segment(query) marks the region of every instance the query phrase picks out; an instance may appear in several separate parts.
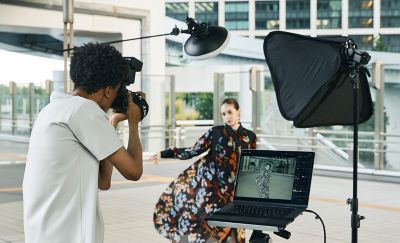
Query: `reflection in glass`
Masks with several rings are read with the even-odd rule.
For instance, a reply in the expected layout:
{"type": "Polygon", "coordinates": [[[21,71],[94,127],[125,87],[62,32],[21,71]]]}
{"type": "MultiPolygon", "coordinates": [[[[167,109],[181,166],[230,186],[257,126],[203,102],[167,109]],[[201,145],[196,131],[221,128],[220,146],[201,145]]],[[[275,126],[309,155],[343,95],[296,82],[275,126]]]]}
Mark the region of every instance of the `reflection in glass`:
{"type": "Polygon", "coordinates": [[[279,29],[279,1],[273,0],[275,1],[256,1],[255,6],[255,28],[258,29],[279,29]]]}
{"type": "Polygon", "coordinates": [[[248,4],[248,2],[226,2],[225,5],[225,27],[229,29],[236,30],[244,30],[249,28],[248,13],[249,9],[248,4]]]}
{"type": "Polygon", "coordinates": [[[317,28],[322,29],[342,28],[341,27],[341,0],[318,0],[317,3],[317,28]]]}
{"type": "Polygon", "coordinates": [[[385,0],[381,1],[381,27],[400,27],[400,1],[398,0],[385,0]]]}
{"type": "Polygon", "coordinates": [[[310,0],[287,0],[286,3],[286,28],[289,29],[305,29],[310,28],[310,0]]]}
{"type": "Polygon", "coordinates": [[[195,12],[196,20],[203,23],[207,23],[208,25],[217,26],[218,24],[218,3],[216,2],[196,2],[195,5],[195,12]]]}
{"type": "Polygon", "coordinates": [[[373,27],[373,0],[352,0],[350,1],[349,2],[349,27],[352,28],[369,28],[373,27]]]}
{"type": "Polygon", "coordinates": [[[180,3],[175,2],[171,3],[166,3],[166,15],[169,17],[174,18],[179,20],[184,21],[188,15],[188,3],[180,3]]]}

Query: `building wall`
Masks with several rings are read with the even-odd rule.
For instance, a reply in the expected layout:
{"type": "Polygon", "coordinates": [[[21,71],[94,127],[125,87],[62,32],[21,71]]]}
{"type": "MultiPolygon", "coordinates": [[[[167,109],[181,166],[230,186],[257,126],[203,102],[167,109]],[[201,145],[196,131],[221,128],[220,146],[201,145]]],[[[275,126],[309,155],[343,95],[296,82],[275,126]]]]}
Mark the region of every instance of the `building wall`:
{"type": "Polygon", "coordinates": [[[184,1],[178,0],[166,0],[167,16],[184,20],[186,14],[202,22],[224,26],[233,32],[240,35],[259,38],[265,37],[270,31],[277,30],[289,31],[311,36],[328,35],[341,35],[354,37],[358,42],[360,49],[372,49],[374,43],[380,36],[388,51],[400,52],[400,2],[396,0],[275,0],[207,0],[189,0],[184,1]]]}
{"type": "MultiPolygon", "coordinates": [[[[78,45],[88,41],[104,42],[122,38],[127,39],[158,34],[165,32],[159,18],[165,15],[164,5],[142,0],[124,0],[116,1],[94,0],[74,0],[74,23],[75,41],[78,45]]],[[[138,41],[128,41],[116,45],[121,51],[124,56],[133,56],[143,61],[143,68],[141,73],[136,76],[136,81],[131,90],[141,90],[147,93],[147,97],[150,108],[149,116],[143,121],[143,125],[157,125],[165,123],[165,100],[161,98],[164,94],[164,79],[151,79],[150,74],[165,75],[165,38],[159,37],[138,41]]],[[[0,3],[0,31],[23,33],[29,33],[48,34],[60,40],[63,40],[63,22],[62,1],[42,0],[25,0],[19,1],[5,0],[0,3]]],[[[161,138],[150,141],[154,146],[160,148],[165,147],[164,140],[161,138]]],[[[63,81],[58,74],[64,70],[55,70],[55,81],[63,81]]],[[[0,48],[7,48],[7,46],[0,46],[0,48]]],[[[145,149],[148,144],[144,144],[145,149]]],[[[146,135],[153,132],[149,131],[146,135]]]]}

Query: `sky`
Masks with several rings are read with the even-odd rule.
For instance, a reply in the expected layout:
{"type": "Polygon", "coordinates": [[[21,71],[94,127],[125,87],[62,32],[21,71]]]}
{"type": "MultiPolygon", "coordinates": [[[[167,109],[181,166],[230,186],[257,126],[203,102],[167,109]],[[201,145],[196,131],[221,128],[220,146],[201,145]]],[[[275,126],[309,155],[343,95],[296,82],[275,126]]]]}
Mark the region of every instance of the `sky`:
{"type": "Polygon", "coordinates": [[[7,84],[11,81],[15,81],[17,83],[42,83],[48,79],[52,80],[53,76],[53,71],[56,70],[63,71],[63,60],[58,60],[19,53],[0,50],[0,84],[7,84]]]}

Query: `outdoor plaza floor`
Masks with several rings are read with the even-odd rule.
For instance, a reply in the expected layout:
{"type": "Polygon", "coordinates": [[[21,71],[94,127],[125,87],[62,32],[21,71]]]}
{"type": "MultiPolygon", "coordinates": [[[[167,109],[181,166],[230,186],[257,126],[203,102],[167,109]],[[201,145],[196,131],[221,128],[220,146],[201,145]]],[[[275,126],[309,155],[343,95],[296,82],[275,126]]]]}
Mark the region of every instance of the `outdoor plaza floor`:
{"type": "MultiPolygon", "coordinates": [[[[105,225],[105,243],[123,243],[138,242],[142,243],[170,242],[158,235],[153,226],[152,217],[154,206],[159,196],[173,178],[184,168],[193,161],[164,160],[157,164],[149,161],[145,162],[143,175],[141,180],[137,182],[126,181],[114,170],[112,190],[106,191],[100,191],[100,199],[105,225]]],[[[375,243],[389,242],[393,243],[400,242],[400,185],[396,183],[385,183],[372,181],[358,180],[359,214],[365,216],[365,220],[361,221],[361,226],[358,230],[358,242],[375,243]]],[[[313,175],[309,208],[318,213],[322,218],[325,224],[327,233],[327,243],[351,242],[350,209],[345,200],[352,197],[352,179],[317,176],[313,175]]],[[[16,243],[24,242],[22,196],[20,200],[0,203],[0,243],[16,243]]],[[[287,240],[270,233],[274,243],[288,242],[305,243],[323,242],[323,232],[321,222],[315,219],[314,214],[304,213],[286,228],[291,234],[291,238],[287,240]]],[[[0,197],[12,193],[21,194],[21,188],[0,188],[0,197]]],[[[251,231],[247,229],[247,235],[251,236],[251,231]]]]}

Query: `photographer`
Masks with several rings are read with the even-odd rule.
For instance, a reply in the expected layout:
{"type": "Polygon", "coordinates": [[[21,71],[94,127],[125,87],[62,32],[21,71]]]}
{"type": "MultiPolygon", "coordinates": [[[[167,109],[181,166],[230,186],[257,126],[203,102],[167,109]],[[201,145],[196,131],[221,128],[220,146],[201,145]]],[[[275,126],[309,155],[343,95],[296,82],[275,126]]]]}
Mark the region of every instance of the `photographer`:
{"type": "Polygon", "coordinates": [[[86,243],[103,242],[104,232],[103,222],[98,200],[98,189],[106,190],[110,188],[113,165],[128,180],[139,180],[143,172],[142,150],[138,132],[138,124],[142,118],[140,107],[133,102],[131,92],[126,92],[127,98],[127,106],[126,113],[113,113],[108,120],[106,113],[112,105],[123,82],[127,77],[129,65],[119,52],[113,46],[90,43],[76,49],[70,63],[70,75],[75,87],[71,95],[55,92],[51,95],[50,102],[38,115],[31,134],[23,183],[25,243],[68,243],[75,242],[86,243]],[[127,149],[124,148],[116,133],[115,128],[119,122],[127,119],[129,126],[129,140],[127,149]]]}

